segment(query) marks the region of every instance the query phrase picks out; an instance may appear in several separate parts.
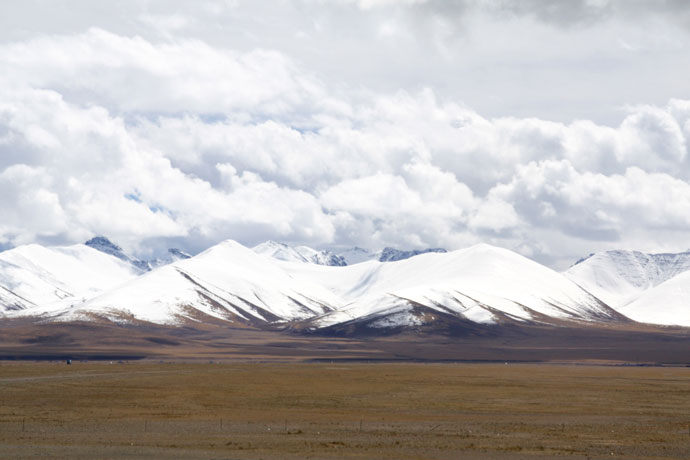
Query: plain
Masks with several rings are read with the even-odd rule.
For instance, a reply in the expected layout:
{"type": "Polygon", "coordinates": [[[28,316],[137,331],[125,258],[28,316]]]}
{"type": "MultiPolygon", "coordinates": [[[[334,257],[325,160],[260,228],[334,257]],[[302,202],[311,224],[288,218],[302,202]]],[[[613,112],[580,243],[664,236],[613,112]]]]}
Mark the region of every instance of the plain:
{"type": "Polygon", "coordinates": [[[0,458],[140,458],[259,459],[344,458],[417,459],[590,458],[663,459],[685,458],[690,450],[690,368],[597,365],[364,363],[335,361],[331,363],[162,363],[144,362],[54,363],[3,362],[0,366],[0,458]]]}

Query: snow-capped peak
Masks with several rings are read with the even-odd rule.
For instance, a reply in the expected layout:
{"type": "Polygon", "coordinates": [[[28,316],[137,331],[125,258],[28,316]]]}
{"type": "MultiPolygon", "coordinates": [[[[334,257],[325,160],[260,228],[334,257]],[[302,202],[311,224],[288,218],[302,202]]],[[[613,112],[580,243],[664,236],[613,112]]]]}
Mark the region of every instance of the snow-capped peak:
{"type": "Polygon", "coordinates": [[[305,246],[290,246],[286,244],[269,240],[252,248],[258,254],[262,254],[280,260],[292,262],[311,263],[319,265],[338,266],[342,266],[347,265],[345,259],[328,251],[322,250],[318,250],[305,246]]]}
{"type": "Polygon", "coordinates": [[[380,252],[373,252],[367,249],[355,246],[351,248],[340,251],[336,254],[345,261],[347,265],[352,265],[364,262],[371,260],[377,260],[380,255],[380,252]]]}
{"type": "Polygon", "coordinates": [[[148,271],[152,269],[149,262],[136,258],[124,252],[121,247],[113,243],[107,238],[103,236],[98,236],[86,241],[85,245],[104,253],[115,257],[131,264],[135,267],[142,271],[148,271]]]}
{"type": "Polygon", "coordinates": [[[392,262],[407,259],[418,255],[432,252],[439,253],[444,253],[448,251],[443,248],[433,248],[406,250],[402,250],[390,247],[386,247],[382,250],[376,251],[372,251],[359,247],[354,247],[338,252],[338,255],[346,261],[348,265],[352,265],[371,260],[377,260],[380,262],[392,262]]]}
{"type": "MultiPolygon", "coordinates": [[[[311,277],[318,278],[320,283],[344,298],[346,306],[327,313],[311,321],[315,328],[333,328],[363,325],[367,328],[396,327],[403,325],[416,325],[433,320],[440,314],[460,320],[488,324],[504,321],[542,321],[546,318],[583,321],[626,321],[623,317],[559,273],[506,249],[483,244],[447,253],[430,252],[393,263],[368,262],[326,272],[313,268],[309,270],[311,277]]],[[[288,267],[300,276],[308,273],[306,269],[288,267]]]]}
{"type": "Polygon", "coordinates": [[[191,255],[176,248],[169,248],[166,254],[157,258],[149,260],[145,260],[137,258],[125,252],[122,248],[103,236],[98,236],[86,241],[85,245],[101,252],[112,256],[129,263],[140,271],[145,272],[174,262],[192,257],[191,255]]]}
{"type": "Polygon", "coordinates": [[[401,250],[390,247],[385,247],[381,253],[378,260],[382,262],[390,262],[402,260],[422,254],[431,252],[438,253],[445,253],[448,251],[443,248],[430,248],[418,250],[401,250]]]}
{"type": "Polygon", "coordinates": [[[690,270],[690,252],[650,254],[637,251],[613,250],[591,255],[575,264],[564,273],[568,277],[607,303],[613,306],[622,306],[634,300],[645,291],[663,283],[681,273],[690,270]]]}
{"type": "Polygon", "coordinates": [[[122,259],[124,255],[122,248],[113,243],[107,238],[103,236],[98,236],[91,239],[84,243],[87,246],[91,247],[100,251],[117,257],[122,259]]]}
{"type": "Polygon", "coordinates": [[[142,271],[134,267],[131,263],[81,244],[63,247],[45,247],[34,244],[14,248],[0,253],[0,310],[20,310],[22,306],[26,308],[45,305],[64,299],[73,299],[91,296],[140,275],[142,271]]]}
{"type": "Polygon", "coordinates": [[[179,260],[183,260],[191,258],[192,256],[176,248],[169,248],[166,254],[163,256],[149,261],[150,268],[156,268],[173,263],[179,260]]]}
{"type": "Polygon", "coordinates": [[[168,324],[184,321],[239,321],[249,325],[298,321],[290,327],[336,328],[363,327],[372,328],[424,327],[434,321],[486,324],[563,321],[594,322],[629,321],[625,316],[640,321],[690,325],[685,298],[690,299],[690,254],[646,254],[624,250],[597,254],[570,268],[565,276],[509,250],[483,244],[447,253],[443,250],[370,252],[356,247],[350,252],[371,260],[343,267],[327,266],[345,264],[344,258],[329,252],[270,241],[251,249],[229,239],[193,257],[173,248],[155,264],[156,270],[140,270],[131,261],[136,260],[103,236],[84,244],[58,248],[28,245],[0,253],[0,314],[6,317],[30,316],[48,320],[107,318],[117,321],[140,320],[168,324]],[[635,293],[635,303],[612,303],[623,315],[609,308],[609,298],[635,293]]]}
{"type": "Polygon", "coordinates": [[[272,240],[269,240],[252,248],[254,252],[268,256],[279,260],[295,262],[309,262],[305,257],[300,254],[293,248],[286,244],[277,242],[272,240]]]}

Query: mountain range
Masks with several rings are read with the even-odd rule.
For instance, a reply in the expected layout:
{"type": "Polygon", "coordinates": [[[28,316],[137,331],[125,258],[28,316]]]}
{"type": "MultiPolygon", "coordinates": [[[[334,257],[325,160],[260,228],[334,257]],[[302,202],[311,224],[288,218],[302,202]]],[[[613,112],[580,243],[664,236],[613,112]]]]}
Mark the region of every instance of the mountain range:
{"type": "Polygon", "coordinates": [[[268,255],[279,260],[297,262],[308,262],[320,265],[339,266],[351,265],[371,260],[377,260],[381,262],[392,262],[407,259],[422,254],[432,252],[443,253],[448,252],[443,248],[432,248],[409,250],[401,250],[391,247],[386,247],[380,251],[373,252],[363,248],[357,247],[349,248],[336,253],[326,250],[316,250],[306,246],[289,246],[283,243],[268,241],[252,248],[256,253],[268,255]]]}
{"type": "Polygon", "coordinates": [[[142,260],[134,257],[124,252],[122,248],[113,243],[105,237],[99,236],[86,241],[85,245],[103,253],[111,255],[132,265],[143,272],[180,260],[187,259],[192,256],[176,248],[170,248],[167,253],[162,257],[150,260],[142,260]]]}
{"type": "Polygon", "coordinates": [[[64,247],[22,246],[0,253],[0,318],[23,318],[44,323],[82,321],[181,326],[187,324],[232,324],[237,327],[276,328],[298,332],[343,335],[390,333],[411,330],[456,332],[469,328],[532,324],[552,325],[575,324],[579,325],[643,323],[690,326],[690,254],[646,254],[629,251],[611,251],[590,255],[562,274],[506,249],[483,244],[448,252],[442,249],[404,251],[387,248],[377,253],[358,248],[336,253],[302,246],[294,247],[270,241],[249,249],[229,239],[193,257],[172,248],[164,258],[144,261],[131,256],[102,236],[82,244],[64,247]]]}
{"type": "Polygon", "coordinates": [[[565,272],[566,276],[630,319],[640,322],[667,325],[679,325],[690,326],[690,252],[654,254],[647,254],[636,251],[627,251],[618,250],[593,254],[577,263],[565,272]]]}

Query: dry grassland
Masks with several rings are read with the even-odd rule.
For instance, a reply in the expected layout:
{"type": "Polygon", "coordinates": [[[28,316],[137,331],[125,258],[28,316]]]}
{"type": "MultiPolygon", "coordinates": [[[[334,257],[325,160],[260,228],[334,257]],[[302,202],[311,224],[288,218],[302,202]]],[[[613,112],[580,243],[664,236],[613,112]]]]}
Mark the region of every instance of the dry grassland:
{"type": "Polygon", "coordinates": [[[140,362],[128,364],[76,363],[70,366],[52,363],[0,363],[0,458],[74,458],[295,459],[310,458],[411,459],[594,458],[661,459],[690,458],[690,368],[583,366],[574,365],[482,364],[157,364],[140,362]]]}

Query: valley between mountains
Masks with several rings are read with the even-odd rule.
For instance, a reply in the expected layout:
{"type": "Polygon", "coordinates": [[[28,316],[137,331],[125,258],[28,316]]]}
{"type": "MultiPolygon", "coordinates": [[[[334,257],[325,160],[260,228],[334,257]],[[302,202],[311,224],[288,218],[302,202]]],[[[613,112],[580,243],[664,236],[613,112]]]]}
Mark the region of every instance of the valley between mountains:
{"type": "Polygon", "coordinates": [[[0,353],[4,358],[74,356],[109,358],[174,357],[182,358],[275,359],[572,360],[685,363],[690,355],[690,254],[645,254],[628,250],[592,254],[561,274],[511,251],[484,244],[450,252],[437,248],[421,251],[401,251],[389,248],[377,253],[355,248],[339,253],[267,242],[251,249],[229,239],[193,257],[172,248],[165,257],[148,261],[137,259],[101,236],[83,244],[64,247],[22,246],[0,253],[0,353]]]}

